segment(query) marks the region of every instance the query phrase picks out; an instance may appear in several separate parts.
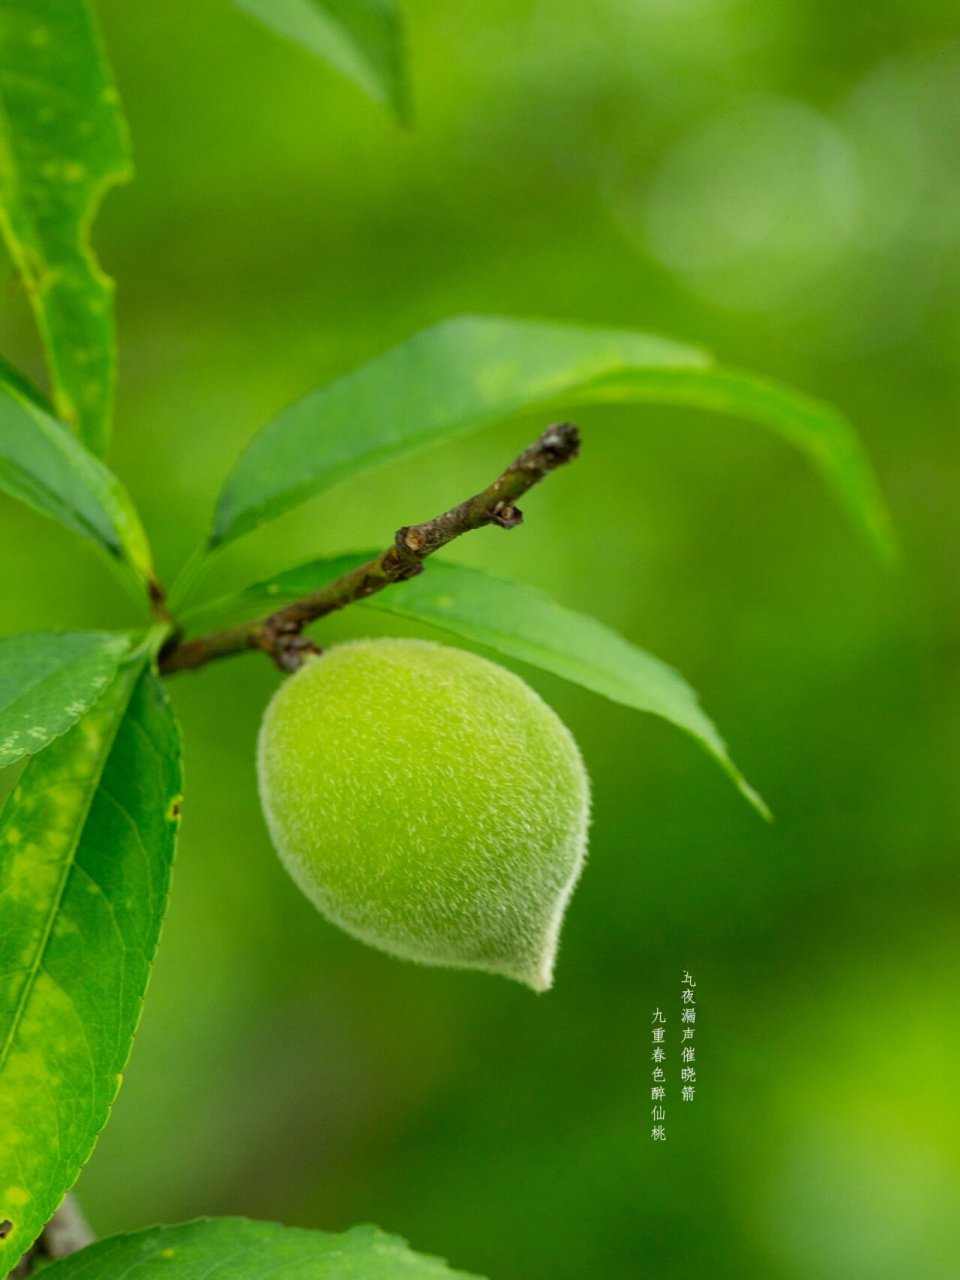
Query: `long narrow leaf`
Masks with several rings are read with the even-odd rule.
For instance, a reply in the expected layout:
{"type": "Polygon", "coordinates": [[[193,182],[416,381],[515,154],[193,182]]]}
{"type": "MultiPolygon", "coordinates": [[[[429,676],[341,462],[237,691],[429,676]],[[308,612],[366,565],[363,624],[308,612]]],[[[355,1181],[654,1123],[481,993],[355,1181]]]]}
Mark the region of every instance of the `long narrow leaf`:
{"type": "Polygon", "coordinates": [[[353,475],[520,410],[549,409],[567,417],[574,406],[615,401],[680,403],[738,415],[777,431],[807,455],[835,488],[864,534],[884,552],[891,544],[887,515],[867,458],[849,425],[838,413],[774,384],[718,367],[705,352],[651,335],[504,319],[466,317],[445,322],[417,335],[359,369],[307,395],[268,424],[243,452],[219,499],[209,545],[223,544],[353,475]]]}
{"type": "Polygon", "coordinates": [[[176,1280],[472,1280],[465,1273],[452,1271],[442,1260],[412,1252],[404,1241],[370,1226],[355,1227],[339,1235],[238,1218],[203,1219],[175,1226],[165,1226],[105,1239],[55,1264],[49,1271],[50,1280],[176,1280]]]}
{"type": "Polygon", "coordinates": [[[154,578],[148,541],[135,506],[118,478],[69,432],[31,400],[0,381],[0,490],[58,521],[76,533],[93,540],[104,551],[131,569],[138,580],[147,584],[154,578]]]}
{"type": "Polygon", "coordinates": [[[347,478],[518,410],[556,402],[560,397],[583,393],[595,380],[627,368],[700,367],[710,362],[703,352],[651,336],[491,318],[467,317],[449,320],[412,337],[362,367],[311,393],[285,410],[257,435],[241,456],[219,499],[211,541],[214,545],[232,539],[347,478]]]}
{"type": "Polygon", "coordinates": [[[700,370],[666,370],[638,375],[628,371],[613,375],[590,389],[593,402],[672,404],[713,411],[768,427],[806,455],[864,536],[885,559],[898,555],[896,539],[883,495],[859,438],[848,419],[835,408],[776,381],[748,372],[716,365],[700,370]]]}
{"type": "Polygon", "coordinates": [[[101,271],[89,245],[89,229],[106,189],[129,178],[131,170],[125,121],[88,0],[6,0],[0,7],[0,220],[11,256],[23,278],[45,347],[56,410],[98,456],[104,455],[109,438],[115,371],[113,284],[101,271]]]}
{"type": "MultiPolygon", "coordinates": [[[[748,801],[765,817],[771,816],[765,804],[733,762],[719,732],[699,704],[697,696],[677,671],[594,619],[561,606],[533,588],[497,578],[476,570],[433,559],[422,574],[357,602],[359,606],[423,622],[552,673],[624,705],[659,716],[687,732],[719,763],[748,801]]],[[[361,553],[308,563],[250,587],[238,595],[196,611],[189,619],[194,628],[263,614],[314,591],[371,558],[372,553],[361,553]]]]}
{"type": "Polygon", "coordinates": [[[339,71],[373,98],[387,106],[400,121],[409,118],[409,96],[405,60],[402,16],[395,0],[234,0],[237,5],[279,34],[298,44],[339,71]]]}
{"type": "Polygon", "coordinates": [[[0,1220],[7,1224],[0,1245],[0,1275],[6,1275],[46,1223],[88,1159],[117,1092],[136,1028],[166,902],[179,808],[180,781],[178,733],[160,684],[138,664],[129,664],[86,717],[29,762],[0,816],[0,1220]]]}
{"type": "Polygon", "coordinates": [[[128,636],[120,633],[83,631],[30,633],[0,638],[0,769],[27,755],[34,755],[65,732],[85,714],[110,684],[130,644],[128,636]]]}

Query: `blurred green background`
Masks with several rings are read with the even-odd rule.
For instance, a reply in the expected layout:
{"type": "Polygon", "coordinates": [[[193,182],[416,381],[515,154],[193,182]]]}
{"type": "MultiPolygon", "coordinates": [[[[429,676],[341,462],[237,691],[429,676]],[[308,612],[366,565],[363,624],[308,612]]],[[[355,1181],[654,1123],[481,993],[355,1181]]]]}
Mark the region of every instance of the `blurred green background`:
{"type": "MultiPolygon", "coordinates": [[[[757,428],[692,412],[595,408],[581,414],[584,457],[529,498],[524,529],[471,535],[448,554],[542,586],[676,664],[690,678],[778,819],[765,828],[695,745],[667,726],[526,670],[580,739],[596,788],[591,860],[568,915],[555,990],[542,998],[490,976],[417,969],[368,950],[325,924],[288,881],[269,846],[255,792],[253,749],[261,710],[279,678],[264,660],[241,658],[169,685],[185,730],[188,792],[173,900],[136,1050],[112,1122],[81,1182],[82,1200],[101,1233],[205,1213],[242,1213],[335,1230],[368,1219],[493,1280],[756,1278],[760,1280],[954,1280],[960,1272],[957,781],[960,735],[957,394],[960,389],[960,22],[947,0],[578,0],[406,0],[419,119],[408,134],[328,70],[218,0],[149,6],[102,0],[103,24],[134,136],[138,180],[108,197],[94,238],[118,286],[121,379],[113,462],[142,506],[167,580],[202,537],[217,488],[243,442],[286,401],[439,317],[472,310],[643,327],[711,344],[726,360],[772,373],[842,406],[861,429],[884,483],[906,550],[901,573],[877,565],[801,458],[757,428]],[[682,969],[698,979],[698,1100],[667,1098],[667,1143],[650,1141],[650,1015],[660,1004],[678,1025],[682,969]]],[[[545,423],[530,416],[351,483],[239,543],[219,564],[210,591],[328,552],[382,544],[397,525],[428,517],[490,479],[545,423]]],[[[129,606],[98,563],[58,527],[2,502],[0,631],[130,623],[129,606]]],[[[22,295],[10,281],[0,324],[0,350],[39,376],[39,349],[22,295]]],[[[354,611],[321,628],[321,642],[390,626],[354,611]]]]}

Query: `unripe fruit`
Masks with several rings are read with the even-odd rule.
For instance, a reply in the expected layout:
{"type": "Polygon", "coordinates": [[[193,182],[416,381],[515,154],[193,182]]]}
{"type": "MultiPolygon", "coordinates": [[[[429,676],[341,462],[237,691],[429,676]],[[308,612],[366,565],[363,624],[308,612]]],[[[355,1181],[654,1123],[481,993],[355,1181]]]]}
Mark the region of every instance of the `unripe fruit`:
{"type": "Polygon", "coordinates": [[[310,659],[282,684],[266,710],[259,737],[258,768],[261,800],[273,842],[295,882],[329,919],[362,940],[401,957],[429,964],[494,971],[544,991],[550,986],[562,916],[585,859],[590,787],[576,742],[557,716],[525,682],[492,662],[461,650],[420,640],[383,638],[346,643],[310,659]]]}

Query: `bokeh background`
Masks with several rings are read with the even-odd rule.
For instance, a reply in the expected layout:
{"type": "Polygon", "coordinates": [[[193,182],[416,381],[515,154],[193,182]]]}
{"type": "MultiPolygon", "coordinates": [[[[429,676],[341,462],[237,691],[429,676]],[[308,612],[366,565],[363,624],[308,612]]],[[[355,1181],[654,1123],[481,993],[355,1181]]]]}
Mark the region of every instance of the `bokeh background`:
{"type": "MultiPolygon", "coordinates": [[[[241,1213],[331,1229],[371,1220],[494,1280],[753,1278],[760,1280],[954,1280],[960,1272],[957,781],[960,735],[957,392],[960,381],[960,22],[949,0],[577,0],[407,0],[418,123],[405,133],[348,85],[220,0],[154,6],[102,0],[103,23],[134,136],[138,180],[107,198],[95,241],[118,286],[122,378],[112,460],[141,504],[168,580],[202,536],[217,488],[243,442],[288,400],[443,315],[480,311],[643,327],[710,344],[727,360],[768,372],[842,405],[859,427],[880,473],[905,547],[901,572],[878,566],[800,457],[758,428],[688,411],[569,408],[586,437],[583,459],[529,498],[524,529],[471,535],[448,554],[539,585],[673,662],[690,678],[778,819],[765,828],[695,745],[671,728],[534,672],[523,672],[575,730],[594,778],[592,857],[568,915],[555,990],[542,998],[493,977],[404,966],[337,933],[299,896],[273,856],[255,798],[253,749],[260,713],[279,677],[254,656],[170,683],[185,732],[188,796],[173,900],[136,1050],[112,1122],[81,1182],[82,1199],[100,1232],[208,1213],[241,1213]],[[698,979],[698,1100],[667,1099],[667,1143],[650,1141],[650,1015],[661,1004],[678,1026],[682,969],[698,979]]],[[[529,416],[351,483],[236,545],[206,587],[216,591],[320,554],[384,543],[396,525],[427,517],[486,481],[545,424],[529,416]]],[[[131,623],[129,607],[97,561],[59,528],[3,501],[1,630],[131,623]]],[[[40,375],[38,347],[22,296],[11,281],[0,322],[3,353],[40,375]]],[[[321,629],[321,641],[375,630],[377,619],[349,613],[321,629]]]]}

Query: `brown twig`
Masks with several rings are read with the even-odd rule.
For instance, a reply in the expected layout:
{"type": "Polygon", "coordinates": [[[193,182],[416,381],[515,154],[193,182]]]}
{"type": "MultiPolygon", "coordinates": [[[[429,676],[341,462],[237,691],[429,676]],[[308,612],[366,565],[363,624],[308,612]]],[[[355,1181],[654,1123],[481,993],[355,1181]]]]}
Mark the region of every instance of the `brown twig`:
{"type": "Polygon", "coordinates": [[[66,1257],[92,1243],[95,1237],[75,1198],[68,1194],[33,1246],[20,1260],[10,1275],[9,1280],[22,1280],[31,1275],[40,1260],[54,1260],[66,1257]]]}
{"type": "Polygon", "coordinates": [[[490,486],[427,522],[398,529],[393,544],[371,560],[326,585],[266,617],[191,639],[173,639],[161,654],[159,668],[164,675],[197,668],[222,657],[252,649],[266,651],[283,670],[294,671],[300,666],[305,652],[317,652],[316,646],[301,634],[307,624],[423,571],[423,560],[464,533],[492,524],[509,529],[522,523],[522,514],[516,505],[518,499],[553,470],[577,457],[580,444],[578,428],[570,424],[557,424],[548,428],[535,442],[525,449],[490,486]]]}

